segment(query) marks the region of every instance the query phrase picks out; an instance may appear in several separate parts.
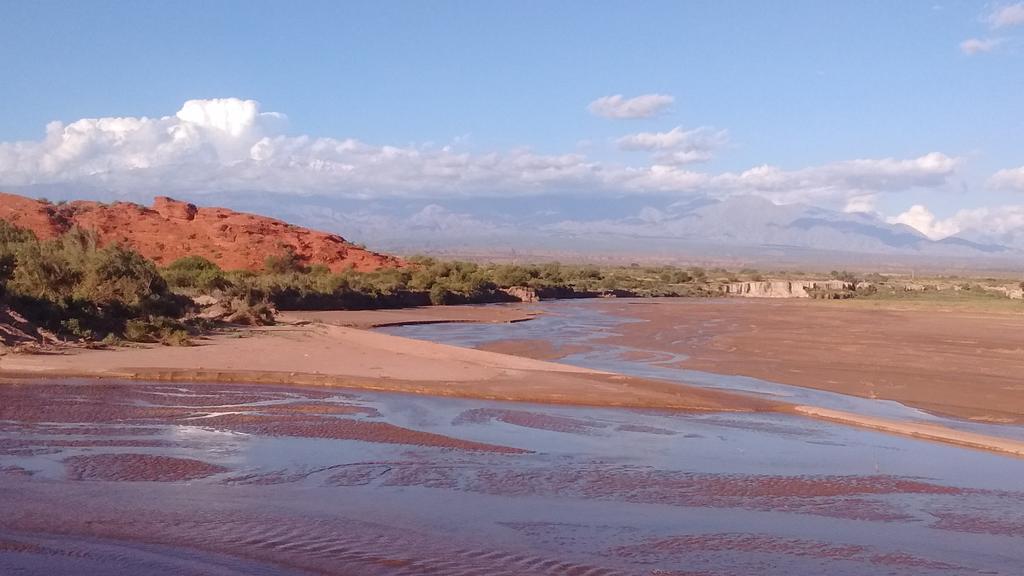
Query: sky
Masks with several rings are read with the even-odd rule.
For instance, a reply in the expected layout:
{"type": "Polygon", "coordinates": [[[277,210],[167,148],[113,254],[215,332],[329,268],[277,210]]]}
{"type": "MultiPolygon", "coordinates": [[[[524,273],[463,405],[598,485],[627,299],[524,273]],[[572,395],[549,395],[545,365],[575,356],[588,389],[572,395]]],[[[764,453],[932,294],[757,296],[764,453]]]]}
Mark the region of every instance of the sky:
{"type": "Polygon", "coordinates": [[[435,212],[457,204],[470,221],[485,207],[540,202],[568,218],[607,203],[627,215],[663,209],[693,196],[761,196],[780,204],[797,202],[911,225],[934,239],[981,229],[1024,230],[1024,2],[889,1],[752,3],[743,1],[671,2],[422,2],[112,1],[68,2],[0,0],[0,189],[38,194],[202,196],[214,204],[249,194],[359,202],[370,216],[374,206],[406,202],[435,212]]]}

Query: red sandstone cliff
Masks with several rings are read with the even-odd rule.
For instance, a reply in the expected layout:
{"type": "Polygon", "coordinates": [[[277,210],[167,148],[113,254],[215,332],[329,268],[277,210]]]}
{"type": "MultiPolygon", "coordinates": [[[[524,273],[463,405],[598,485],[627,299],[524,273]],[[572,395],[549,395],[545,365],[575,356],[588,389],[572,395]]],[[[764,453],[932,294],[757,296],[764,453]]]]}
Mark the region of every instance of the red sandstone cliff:
{"type": "Polygon", "coordinates": [[[132,248],[162,266],[184,256],[198,255],[209,259],[225,269],[261,269],[267,256],[284,254],[290,248],[307,265],[325,265],[336,272],[348,267],[363,271],[402,266],[402,262],[394,257],[375,253],[353,245],[340,236],[298,227],[275,219],[218,208],[201,208],[165,197],[157,197],[149,208],[133,203],[104,204],[88,201],[78,201],[57,205],[15,195],[0,193],[0,218],[20,227],[30,229],[41,239],[53,238],[75,226],[96,232],[102,244],[118,243],[132,248]]]}

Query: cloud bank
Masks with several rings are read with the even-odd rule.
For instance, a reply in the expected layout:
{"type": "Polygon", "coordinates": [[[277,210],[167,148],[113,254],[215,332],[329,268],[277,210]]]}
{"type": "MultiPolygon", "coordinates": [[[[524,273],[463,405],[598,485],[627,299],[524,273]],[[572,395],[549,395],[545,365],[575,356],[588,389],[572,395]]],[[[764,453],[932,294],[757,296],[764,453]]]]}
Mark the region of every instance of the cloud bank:
{"type": "MultiPolygon", "coordinates": [[[[287,119],[283,114],[262,111],[257,101],[228,98],[188,101],[173,115],[158,117],[108,117],[49,123],[41,141],[0,142],[0,187],[60,185],[127,193],[143,190],[157,194],[245,191],[315,194],[341,198],[390,198],[510,197],[551,194],[590,195],[654,194],[669,195],[697,193],[718,196],[757,194],[779,202],[826,202],[841,206],[852,199],[917,188],[945,188],[960,161],[937,151],[910,159],[890,158],[849,160],[791,170],[765,164],[739,172],[712,173],[688,170],[683,165],[709,159],[727,140],[726,132],[705,128],[625,135],[617,141],[618,148],[651,152],[650,162],[639,166],[595,161],[580,153],[539,154],[526,149],[484,153],[461,152],[457,146],[414,145],[410,146],[373,145],[353,138],[321,138],[287,134],[287,119]]],[[[998,182],[1013,180],[1012,175],[996,175],[998,182]]]]}

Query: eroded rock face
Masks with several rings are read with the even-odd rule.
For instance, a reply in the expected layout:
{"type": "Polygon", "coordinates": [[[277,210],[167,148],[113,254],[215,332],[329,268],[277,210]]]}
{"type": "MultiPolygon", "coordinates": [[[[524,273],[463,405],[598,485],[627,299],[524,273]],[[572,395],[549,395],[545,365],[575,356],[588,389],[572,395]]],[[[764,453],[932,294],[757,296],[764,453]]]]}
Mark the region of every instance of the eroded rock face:
{"type": "Polygon", "coordinates": [[[122,243],[163,266],[185,256],[198,255],[207,258],[227,270],[238,269],[261,270],[267,256],[285,254],[290,248],[305,265],[324,265],[336,272],[349,267],[362,271],[403,266],[402,261],[397,258],[372,252],[352,244],[340,236],[291,225],[275,219],[219,208],[205,208],[163,197],[156,198],[152,207],[123,202],[109,204],[87,201],[78,201],[57,205],[15,195],[0,193],[0,218],[17,226],[30,229],[41,239],[53,238],[75,226],[97,232],[101,244],[122,243]]]}
{"type": "Polygon", "coordinates": [[[824,280],[822,281],[772,281],[750,282],[737,282],[724,285],[719,288],[724,294],[755,298],[811,298],[811,291],[835,291],[848,290],[852,288],[851,283],[837,280],[824,280]]]}

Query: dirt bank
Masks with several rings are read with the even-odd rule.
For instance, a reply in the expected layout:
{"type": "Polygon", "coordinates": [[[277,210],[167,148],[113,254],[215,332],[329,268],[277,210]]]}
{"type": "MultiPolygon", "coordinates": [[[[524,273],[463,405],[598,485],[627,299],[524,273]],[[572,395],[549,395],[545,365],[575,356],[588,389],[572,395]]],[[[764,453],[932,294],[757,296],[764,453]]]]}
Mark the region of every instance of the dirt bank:
{"type": "Polygon", "coordinates": [[[679,300],[607,305],[611,312],[645,320],[623,326],[613,341],[643,348],[687,354],[686,367],[717,373],[745,375],[777,382],[872,398],[893,400],[931,412],[982,421],[1024,424],[1024,314],[989,311],[874,308],[842,302],[739,300],[679,300]]]}

